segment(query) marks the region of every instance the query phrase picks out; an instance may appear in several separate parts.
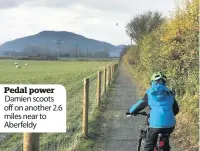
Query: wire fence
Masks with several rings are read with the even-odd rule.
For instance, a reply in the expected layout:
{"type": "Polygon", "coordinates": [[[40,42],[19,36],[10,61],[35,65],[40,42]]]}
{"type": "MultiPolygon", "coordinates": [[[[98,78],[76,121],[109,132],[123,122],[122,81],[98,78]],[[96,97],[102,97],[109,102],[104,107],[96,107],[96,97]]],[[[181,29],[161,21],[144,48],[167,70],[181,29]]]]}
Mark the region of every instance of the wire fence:
{"type": "MultiPolygon", "coordinates": [[[[83,135],[83,129],[84,125],[83,121],[84,121],[83,117],[84,107],[84,102],[83,104],[85,90],[84,89],[84,81],[82,80],[78,80],[73,84],[73,88],[67,94],[67,116],[66,114],[67,122],[67,128],[66,133],[43,133],[39,134],[39,138],[34,141],[34,136],[30,136],[32,137],[31,141],[27,142],[24,134],[24,138],[22,133],[21,135],[20,133],[19,139],[14,141],[18,143],[13,144],[12,149],[8,148],[8,146],[0,144],[0,151],[56,151],[72,150],[78,142],[78,138],[83,135]],[[28,147],[27,149],[27,144],[25,148],[25,143],[28,143],[28,147]]],[[[88,89],[88,103],[87,107],[85,107],[87,110],[87,120],[91,118],[92,118],[93,113],[97,107],[98,105],[98,89],[100,89],[100,99],[105,93],[105,86],[108,87],[117,67],[117,64],[113,64],[111,65],[110,65],[102,71],[100,71],[100,82],[98,77],[98,73],[95,73],[85,78],[89,80],[88,87],[85,89],[88,89]],[[99,81],[100,83],[99,88],[98,85],[99,81]]],[[[89,125],[85,125],[87,130],[89,125]]],[[[29,135],[33,135],[31,132],[29,135]]],[[[10,135],[15,135],[13,134],[7,134],[10,135]]]]}

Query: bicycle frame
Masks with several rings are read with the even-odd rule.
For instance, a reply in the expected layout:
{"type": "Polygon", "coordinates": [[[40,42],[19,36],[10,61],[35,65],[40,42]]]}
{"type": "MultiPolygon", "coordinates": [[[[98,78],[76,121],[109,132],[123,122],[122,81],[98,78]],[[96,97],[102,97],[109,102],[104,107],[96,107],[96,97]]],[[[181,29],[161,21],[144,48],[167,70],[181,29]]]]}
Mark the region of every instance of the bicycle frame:
{"type": "MultiPolygon", "coordinates": [[[[141,150],[141,146],[144,147],[142,144],[142,141],[144,141],[146,137],[146,135],[149,131],[149,123],[148,121],[149,117],[149,113],[144,112],[140,112],[135,115],[142,115],[147,117],[145,121],[145,129],[141,129],[140,132],[140,136],[138,140],[138,142],[137,151],[141,151],[143,150],[143,147],[142,150],[141,150]]],[[[165,144],[165,140],[163,139],[167,139],[167,141],[169,140],[169,136],[165,134],[161,134],[161,132],[158,136],[157,142],[155,148],[154,146],[154,151],[162,151],[162,148],[165,144]]]]}

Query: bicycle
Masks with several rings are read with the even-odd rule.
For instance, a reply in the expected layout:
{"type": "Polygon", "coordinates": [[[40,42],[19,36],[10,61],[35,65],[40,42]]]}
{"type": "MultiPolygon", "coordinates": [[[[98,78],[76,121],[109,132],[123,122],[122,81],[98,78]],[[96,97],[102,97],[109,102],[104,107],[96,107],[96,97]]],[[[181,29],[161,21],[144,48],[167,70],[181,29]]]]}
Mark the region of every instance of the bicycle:
{"type": "MultiPolygon", "coordinates": [[[[138,112],[137,114],[133,114],[135,115],[133,116],[142,115],[147,117],[145,121],[145,129],[141,129],[140,131],[140,135],[138,141],[137,147],[137,151],[143,151],[144,149],[144,145],[147,132],[148,134],[149,128],[148,120],[149,118],[149,113],[145,112],[138,112]]],[[[163,150],[165,147],[165,145],[169,143],[169,135],[165,133],[159,133],[158,136],[156,146],[154,147],[154,151],[165,151],[163,150]]],[[[131,114],[127,114],[126,113],[127,117],[134,115],[130,113],[131,114]]]]}

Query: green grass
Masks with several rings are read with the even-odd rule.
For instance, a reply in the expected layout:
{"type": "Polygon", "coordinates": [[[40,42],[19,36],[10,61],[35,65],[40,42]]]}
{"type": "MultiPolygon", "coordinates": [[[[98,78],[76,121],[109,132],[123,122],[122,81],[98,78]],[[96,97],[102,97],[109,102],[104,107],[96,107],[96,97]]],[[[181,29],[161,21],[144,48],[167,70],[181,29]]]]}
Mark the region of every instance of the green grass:
{"type": "MultiPolygon", "coordinates": [[[[64,146],[65,150],[73,148],[76,144],[81,136],[82,108],[83,82],[84,77],[90,77],[90,85],[89,108],[89,118],[93,118],[93,113],[95,114],[96,103],[95,99],[96,95],[96,78],[98,70],[103,70],[107,66],[114,62],[105,61],[107,62],[97,61],[61,61],[36,61],[14,60],[0,60],[0,83],[3,84],[58,84],[62,84],[66,88],[67,94],[67,133],[65,134],[53,133],[41,134],[40,141],[40,145],[43,150],[47,150],[48,146],[53,144],[58,145],[62,147],[64,146]],[[14,66],[15,62],[19,63],[23,67],[19,69],[14,66]],[[28,66],[23,65],[28,62],[28,66]]],[[[0,150],[5,151],[14,147],[18,143],[22,142],[22,133],[16,134],[11,134],[5,141],[0,143],[0,150]]]]}
{"type": "Polygon", "coordinates": [[[102,137],[103,131],[102,126],[102,122],[105,122],[105,118],[103,114],[101,113],[103,113],[107,110],[107,106],[109,102],[108,99],[108,95],[113,91],[112,86],[114,84],[116,77],[116,73],[115,73],[111,82],[111,84],[107,89],[107,90],[106,94],[102,94],[101,104],[99,108],[95,108],[93,111],[93,116],[90,116],[89,121],[89,126],[90,124],[89,130],[89,134],[87,138],[81,138],[79,139],[80,141],[76,148],[75,147],[76,151],[102,151],[102,137]]]}
{"type": "Polygon", "coordinates": [[[68,88],[69,88],[69,84],[73,84],[75,80],[76,81],[91,74],[100,69],[102,69],[110,62],[100,62],[96,61],[90,62],[78,62],[72,61],[74,62],[56,61],[26,61],[4,60],[0,60],[0,83],[29,83],[33,84],[38,83],[51,84],[53,83],[58,84],[62,84],[68,88]],[[19,63],[23,66],[22,67],[21,69],[17,69],[14,64],[15,62],[19,63]],[[23,65],[28,62],[28,66],[23,65]]]}

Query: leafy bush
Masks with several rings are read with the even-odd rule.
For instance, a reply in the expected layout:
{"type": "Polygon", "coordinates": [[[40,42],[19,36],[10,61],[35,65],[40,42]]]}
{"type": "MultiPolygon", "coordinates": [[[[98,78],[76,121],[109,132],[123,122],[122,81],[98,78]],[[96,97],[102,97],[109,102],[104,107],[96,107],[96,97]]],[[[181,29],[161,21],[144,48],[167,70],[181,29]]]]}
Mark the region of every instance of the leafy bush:
{"type": "Polygon", "coordinates": [[[168,86],[175,89],[177,95],[177,99],[180,106],[180,112],[177,117],[177,125],[176,130],[174,134],[174,138],[176,138],[177,143],[179,143],[183,150],[190,150],[196,151],[198,148],[198,103],[199,69],[199,61],[198,47],[199,37],[198,39],[199,31],[199,19],[199,0],[193,0],[189,1],[185,1],[183,8],[174,12],[173,18],[171,18],[162,23],[162,25],[147,35],[145,35],[143,39],[139,41],[137,46],[134,46],[128,49],[126,54],[124,57],[126,64],[131,65],[135,76],[144,82],[146,87],[150,77],[153,73],[157,71],[161,71],[165,72],[168,78],[168,86]]]}

